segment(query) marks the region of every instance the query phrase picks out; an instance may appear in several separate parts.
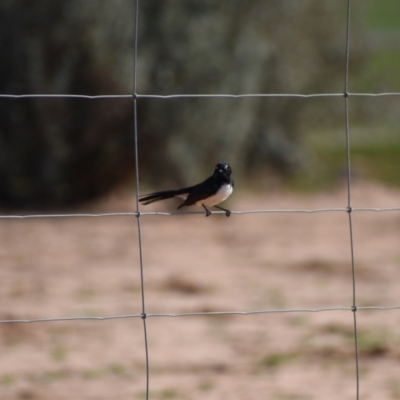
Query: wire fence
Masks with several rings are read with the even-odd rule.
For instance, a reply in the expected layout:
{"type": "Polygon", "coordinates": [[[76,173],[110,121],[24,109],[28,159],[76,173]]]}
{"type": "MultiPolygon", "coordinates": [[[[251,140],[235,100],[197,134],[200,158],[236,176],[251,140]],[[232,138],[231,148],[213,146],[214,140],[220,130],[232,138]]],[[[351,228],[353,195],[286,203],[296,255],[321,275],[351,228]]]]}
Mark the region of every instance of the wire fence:
{"type": "MultiPolygon", "coordinates": [[[[99,99],[132,99],[134,118],[134,141],[136,193],[136,212],[86,213],[42,214],[10,215],[0,215],[0,219],[80,218],[135,217],[137,224],[140,277],[141,283],[141,313],[121,315],[97,316],[58,317],[23,319],[6,319],[0,320],[0,324],[23,323],[45,323],[61,321],[70,321],[93,320],[98,321],[137,318],[141,318],[143,323],[144,347],[146,366],[146,393],[145,398],[149,399],[150,387],[150,367],[147,322],[147,318],[166,317],[212,316],[219,315],[240,315],[294,313],[315,313],[337,311],[350,311],[353,317],[355,379],[356,393],[356,400],[360,399],[360,376],[357,324],[357,312],[363,310],[400,310],[400,305],[384,306],[358,306],[357,301],[357,285],[355,262],[353,232],[353,214],[360,212],[383,212],[400,211],[400,207],[375,208],[371,207],[352,207],[352,200],[350,136],[349,115],[349,97],[369,97],[400,96],[398,92],[374,93],[349,93],[350,26],[351,0],[347,0],[346,31],[345,47],[346,51],[344,70],[344,89],[342,93],[288,94],[240,94],[236,95],[228,94],[177,94],[165,95],[137,93],[138,26],[140,20],[139,11],[140,0],[134,0],[134,10],[135,34],[133,50],[134,55],[133,76],[133,94],[117,95],[99,95],[95,96],[72,94],[24,94],[20,95],[0,94],[0,98],[9,99],[52,98],[66,98],[94,100],[99,99]],[[139,209],[140,175],[138,160],[139,153],[138,142],[137,107],[138,100],[145,98],[163,99],[190,98],[248,98],[251,97],[283,97],[306,98],[329,97],[343,97],[343,105],[344,131],[346,142],[347,207],[333,208],[301,209],[269,209],[232,211],[232,215],[237,216],[253,214],[274,213],[325,213],[329,212],[346,213],[348,217],[349,241],[352,276],[352,304],[347,307],[268,309],[238,311],[234,310],[175,313],[147,313],[146,306],[145,275],[143,256],[141,218],[145,216],[172,217],[204,213],[199,211],[177,212],[144,212],[139,209]]],[[[221,210],[214,214],[225,214],[221,210]]]]}

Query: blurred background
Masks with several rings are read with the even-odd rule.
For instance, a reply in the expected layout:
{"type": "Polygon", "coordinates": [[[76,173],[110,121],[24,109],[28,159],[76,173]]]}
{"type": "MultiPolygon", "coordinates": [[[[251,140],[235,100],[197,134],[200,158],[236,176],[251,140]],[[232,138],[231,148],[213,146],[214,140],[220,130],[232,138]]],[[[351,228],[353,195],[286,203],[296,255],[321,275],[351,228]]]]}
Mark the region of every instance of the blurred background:
{"type": "MultiPolygon", "coordinates": [[[[341,93],[344,88],[346,1],[275,1],[248,0],[217,1],[147,0],[140,7],[138,67],[138,93],[145,94],[341,93]]],[[[327,97],[311,99],[288,98],[139,100],[138,121],[139,127],[140,175],[144,185],[159,188],[192,183],[211,173],[215,163],[224,160],[232,164],[236,178],[246,177],[247,184],[239,187],[254,188],[254,182],[263,189],[283,185],[302,190],[318,189],[333,185],[343,178],[344,152],[344,99],[327,97]]],[[[119,185],[132,186],[134,165],[132,101],[128,99],[90,100],[60,99],[0,99],[0,205],[15,209],[49,209],[74,205],[100,197],[119,185]]],[[[100,1],[68,0],[52,1],[4,0],[0,2],[0,47],[3,57],[0,66],[0,92],[4,94],[128,94],[132,92],[133,60],[133,6],[130,0],[100,1]]],[[[381,2],[369,1],[353,5],[351,27],[350,92],[382,92],[399,90],[398,24],[395,17],[400,5],[395,1],[386,0],[381,2]]],[[[369,98],[352,96],[350,103],[352,150],[355,175],[397,185],[397,175],[392,161],[399,156],[397,97],[369,98]]]]}
{"type": "MultiPolygon", "coordinates": [[[[87,317],[141,315],[143,292],[148,313],[223,313],[188,317],[147,317],[151,399],[310,400],[354,400],[356,391],[352,270],[347,202],[344,100],[342,96],[313,98],[282,97],[227,99],[138,99],[139,160],[141,192],[194,183],[209,175],[218,161],[230,162],[237,188],[228,203],[233,210],[331,210],[317,213],[279,212],[205,217],[201,215],[141,215],[141,239],[144,273],[144,293],[141,286],[139,243],[136,216],[118,215],[94,218],[2,218],[0,228],[0,398],[10,400],[140,400],[146,398],[145,344],[141,317],[90,321],[87,317]],[[23,324],[5,320],[82,317],[78,320],[23,324]],[[235,316],[222,312],[272,310],[278,312],[235,316]],[[336,311],[299,312],[304,308],[336,311]]],[[[139,94],[146,94],[343,93],[344,87],[347,0],[140,0],[137,84],[139,94]]],[[[67,215],[73,207],[89,212],[134,211],[134,124],[132,99],[4,98],[0,100],[0,207],[3,215],[58,211],[67,215]]],[[[353,207],[394,207],[393,212],[353,211],[357,306],[382,306],[385,310],[359,309],[357,315],[361,398],[399,400],[400,323],[398,285],[400,277],[398,158],[400,154],[398,96],[349,97],[353,207]]],[[[0,0],[0,94],[130,94],[133,86],[134,0],[0,0]]],[[[400,92],[400,2],[396,0],[352,1],[349,91],[353,93],[400,92]]],[[[177,207],[173,200],[145,208],[158,211],[177,207]]]]}

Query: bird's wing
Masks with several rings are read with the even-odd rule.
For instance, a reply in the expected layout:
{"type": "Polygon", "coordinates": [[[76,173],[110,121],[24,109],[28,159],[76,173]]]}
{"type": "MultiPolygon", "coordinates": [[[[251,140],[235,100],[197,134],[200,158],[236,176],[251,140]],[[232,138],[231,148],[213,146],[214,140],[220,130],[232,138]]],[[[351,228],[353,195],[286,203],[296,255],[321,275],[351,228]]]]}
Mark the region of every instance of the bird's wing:
{"type": "Polygon", "coordinates": [[[205,199],[215,194],[218,190],[218,184],[213,177],[211,177],[199,184],[192,187],[190,192],[186,200],[177,208],[180,208],[184,206],[188,206],[193,205],[200,201],[205,199]]]}

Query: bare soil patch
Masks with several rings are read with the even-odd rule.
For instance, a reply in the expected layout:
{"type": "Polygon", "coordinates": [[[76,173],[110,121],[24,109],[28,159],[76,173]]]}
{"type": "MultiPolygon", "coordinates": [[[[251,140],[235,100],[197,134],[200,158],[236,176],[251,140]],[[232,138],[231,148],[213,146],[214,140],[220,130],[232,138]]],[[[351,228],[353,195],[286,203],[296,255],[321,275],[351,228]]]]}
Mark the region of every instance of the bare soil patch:
{"type": "MultiPolygon", "coordinates": [[[[224,215],[145,216],[141,217],[146,307],[148,313],[184,313],[214,311],[239,311],[351,307],[353,299],[348,214],[344,211],[311,213],[274,213],[234,215],[227,219],[224,215]]],[[[152,317],[147,319],[149,346],[151,399],[294,399],[355,399],[356,384],[352,311],[338,311],[171,317],[152,317]]],[[[1,256],[0,319],[6,319],[141,314],[141,296],[137,225],[135,217],[106,217],[102,218],[79,218],[2,220],[0,226],[1,256]]],[[[143,399],[145,391],[145,363],[142,319],[132,318],[101,321],[74,321],[0,325],[0,398],[5,399],[59,400],[74,399],[143,399]]],[[[353,216],[357,301],[358,306],[400,306],[399,284],[400,278],[400,211],[354,211],[353,216]]],[[[400,399],[400,310],[389,310],[359,310],[357,314],[360,361],[360,386],[363,399],[400,399]]],[[[309,195],[281,191],[253,194],[235,193],[229,204],[233,210],[346,208],[347,194],[344,187],[334,191],[309,195]]],[[[353,188],[353,207],[400,207],[400,191],[365,183],[356,183],[353,188]]],[[[91,206],[90,212],[133,211],[134,201],[130,194],[120,193],[91,206]]],[[[142,210],[167,211],[170,203],[158,203],[142,210]]]]}

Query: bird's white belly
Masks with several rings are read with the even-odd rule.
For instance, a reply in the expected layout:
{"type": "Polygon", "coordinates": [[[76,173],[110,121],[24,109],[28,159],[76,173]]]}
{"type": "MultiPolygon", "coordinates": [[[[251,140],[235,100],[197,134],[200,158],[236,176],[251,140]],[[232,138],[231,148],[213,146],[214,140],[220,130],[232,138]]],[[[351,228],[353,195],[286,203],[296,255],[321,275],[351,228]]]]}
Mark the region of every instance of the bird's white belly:
{"type": "Polygon", "coordinates": [[[196,205],[201,206],[203,205],[208,206],[214,206],[222,202],[228,198],[231,194],[233,190],[232,185],[228,184],[226,184],[221,187],[216,194],[206,199],[204,199],[196,203],[196,205]]]}

